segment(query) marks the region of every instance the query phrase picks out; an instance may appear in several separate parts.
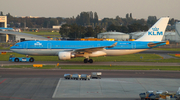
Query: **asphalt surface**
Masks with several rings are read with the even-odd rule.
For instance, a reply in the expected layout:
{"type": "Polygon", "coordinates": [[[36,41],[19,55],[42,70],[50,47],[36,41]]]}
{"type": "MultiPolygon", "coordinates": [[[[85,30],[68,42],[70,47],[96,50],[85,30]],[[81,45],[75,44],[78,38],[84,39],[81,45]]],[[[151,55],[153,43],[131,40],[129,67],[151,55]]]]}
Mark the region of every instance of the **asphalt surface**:
{"type": "Polygon", "coordinates": [[[158,91],[157,90],[167,91],[170,93],[175,93],[179,87],[180,81],[179,79],[171,79],[151,78],[108,78],[96,79],[92,79],[87,81],[83,80],[72,80],[62,79],[62,77],[59,81],[55,91],[52,98],[85,98],[83,97],[90,98],[130,98],[133,100],[135,99],[133,98],[139,98],[139,93],[142,93],[148,90],[158,91]]]}
{"type": "MultiPolygon", "coordinates": [[[[115,79],[113,78],[123,78],[126,80],[133,80],[139,78],[151,79],[149,78],[158,79],[162,79],[162,82],[170,84],[171,82],[169,83],[164,80],[168,80],[173,79],[177,82],[179,82],[178,81],[180,77],[180,72],[178,71],[163,71],[155,70],[147,71],[143,71],[123,70],[125,71],[117,70],[69,70],[55,69],[51,70],[41,69],[7,69],[1,68],[1,66],[8,65],[25,65],[40,64],[51,65],[55,65],[58,63],[61,65],[114,65],[129,65],[144,66],[148,65],[153,66],[179,66],[180,64],[180,63],[160,63],[138,62],[130,62],[132,63],[126,62],[95,62],[92,64],[89,63],[85,64],[81,62],[40,62],[36,61],[33,63],[25,62],[21,62],[17,63],[6,61],[0,61],[0,100],[140,100],[140,98],[118,98],[114,97],[108,98],[88,98],[84,97],[78,98],[52,98],[53,95],[55,90],[60,86],[62,86],[61,83],[58,87],[58,81],[62,78],[65,73],[69,73],[71,74],[75,73],[82,74],[90,74],[95,71],[99,71],[103,73],[102,78],[103,79],[109,78],[113,80],[115,79]]],[[[180,52],[169,51],[149,50],[140,53],[153,53],[158,54],[165,55],[169,53],[173,54],[180,53],[180,52]]],[[[66,89],[61,90],[63,89],[60,88],[61,93],[59,94],[63,95],[62,93],[66,93],[66,89]]],[[[132,88],[133,88],[133,84],[128,86],[132,88]]],[[[146,81],[145,85],[147,84],[151,84],[151,82],[147,83],[146,81]]],[[[156,85],[152,87],[156,88],[156,85]]],[[[175,85],[180,84],[180,83],[176,83],[177,84],[175,85]]],[[[123,82],[125,81],[121,81],[119,82],[123,82]]],[[[2,52],[1,49],[0,52],[2,52]]],[[[72,89],[74,89],[73,86],[72,89]]]]}
{"type": "Polygon", "coordinates": [[[63,78],[63,75],[68,73],[73,74],[73,73],[84,74],[91,74],[91,72],[98,71],[102,72],[103,73],[102,78],[180,78],[180,71],[166,71],[154,70],[148,71],[144,70],[140,71],[142,70],[73,70],[57,69],[53,69],[49,70],[45,69],[12,69],[0,68],[0,78],[52,78],[63,78]]]}
{"type": "MultiPolygon", "coordinates": [[[[137,98],[122,98],[116,97],[114,99],[112,96],[115,95],[110,93],[112,88],[112,92],[116,92],[116,96],[118,96],[117,92],[121,90],[119,86],[119,88],[117,87],[119,85],[125,90],[121,92],[127,94],[125,95],[129,95],[126,93],[132,93],[132,91],[134,91],[135,87],[133,87],[133,84],[139,86],[136,80],[141,80],[141,82],[145,82],[145,83],[140,84],[144,87],[148,84],[152,85],[151,88],[155,85],[152,84],[151,83],[152,79],[156,84],[162,83],[161,82],[160,80],[162,79],[163,84],[169,82],[171,83],[171,78],[178,85],[179,84],[180,72],[178,71],[157,71],[159,70],[151,71],[143,71],[123,70],[125,71],[117,70],[69,70],[55,69],[51,70],[43,69],[8,69],[0,68],[0,100],[140,100],[137,95],[138,95],[139,91],[145,92],[145,90],[138,90],[138,93],[133,93],[136,97],[137,98]],[[87,83],[83,81],[83,83],[79,80],[80,81],[76,81],[70,80],[72,81],[64,80],[62,76],[66,73],[90,74],[95,71],[99,71],[102,72],[102,80],[90,80],[91,83],[87,83]],[[92,91],[94,90],[99,91],[99,88],[104,94],[107,93],[105,97],[96,98],[91,94],[95,92],[88,92],[92,97],[93,98],[89,97],[87,98],[82,96],[81,98],[75,97],[74,99],[74,93],[69,99],[67,95],[64,99],[60,97],[64,96],[72,90],[77,92],[80,91],[84,94],[82,91],[92,91]],[[88,84],[92,87],[97,81],[100,86],[100,87],[104,87],[101,89],[98,85],[98,89],[89,87],[91,89],[87,89],[86,85],[88,84]],[[78,85],[78,87],[85,86],[86,88],[81,87],[83,88],[79,89],[72,86],[74,85],[78,85]],[[63,85],[62,83],[58,84],[59,80],[63,80],[63,85]],[[106,88],[106,84],[110,87],[105,90],[103,88],[106,88]],[[119,80],[117,86],[115,84],[117,82],[114,80],[119,80]],[[58,89],[56,95],[55,92],[56,88],[58,89]],[[70,89],[68,84],[72,84],[70,89]],[[110,95],[111,97],[107,98],[104,98],[109,96],[107,95],[110,95]],[[120,90],[116,91],[115,87],[120,90]],[[53,94],[55,94],[54,98],[53,99],[53,94]],[[144,78],[147,81],[143,81],[144,78]],[[160,81],[157,83],[156,80],[160,81]],[[111,85],[114,84],[114,86],[112,87],[111,85]],[[148,80],[150,82],[148,83],[147,82],[148,80]],[[127,82],[127,84],[125,83],[123,82],[127,82]],[[99,83],[100,81],[101,85],[99,83]],[[108,79],[109,81],[106,80],[108,79]],[[108,82],[107,84],[105,83],[108,82]],[[135,82],[136,84],[133,83],[135,82]],[[132,90],[131,92],[129,91],[132,90]]],[[[171,86],[169,86],[174,88],[175,89],[177,89],[177,86],[175,87],[171,86]]],[[[169,85],[165,85],[163,86],[167,88],[169,85]]],[[[98,93],[94,94],[98,97],[99,97],[98,93]]],[[[160,86],[161,88],[161,85],[157,85],[160,86]]],[[[148,89],[151,87],[146,88],[148,89]]]]}
{"type": "Polygon", "coordinates": [[[51,65],[56,65],[58,62],[60,66],[63,65],[117,65],[132,66],[180,66],[180,63],[164,63],[148,62],[95,62],[91,63],[75,62],[67,62],[51,61],[45,61],[47,62],[41,61],[36,61],[32,63],[30,62],[16,62],[4,61],[0,61],[0,67],[11,65],[31,65],[36,64],[51,65]]]}

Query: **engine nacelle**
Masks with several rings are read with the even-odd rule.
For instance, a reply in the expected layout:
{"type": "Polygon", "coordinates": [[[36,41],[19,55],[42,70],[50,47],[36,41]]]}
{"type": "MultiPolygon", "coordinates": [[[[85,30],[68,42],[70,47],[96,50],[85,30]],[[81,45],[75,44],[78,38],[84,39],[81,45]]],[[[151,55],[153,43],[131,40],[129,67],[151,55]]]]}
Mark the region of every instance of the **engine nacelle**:
{"type": "Polygon", "coordinates": [[[58,55],[59,60],[70,60],[71,58],[75,58],[75,55],[70,52],[59,52],[58,55]]]}

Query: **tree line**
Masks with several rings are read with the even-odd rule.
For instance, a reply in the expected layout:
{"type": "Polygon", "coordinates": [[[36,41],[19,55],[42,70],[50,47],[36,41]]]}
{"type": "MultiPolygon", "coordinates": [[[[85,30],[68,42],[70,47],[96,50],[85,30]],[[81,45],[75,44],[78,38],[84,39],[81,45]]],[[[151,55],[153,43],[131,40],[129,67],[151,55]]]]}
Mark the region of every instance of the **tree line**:
{"type": "Polygon", "coordinates": [[[97,26],[94,28],[90,27],[86,27],[75,24],[70,25],[66,24],[63,24],[65,25],[61,25],[63,26],[61,27],[59,32],[61,36],[62,37],[77,38],[92,37],[96,37],[98,33],[104,32],[103,31],[103,29],[101,27],[97,26]]]}
{"type": "MultiPolygon", "coordinates": [[[[91,10],[90,12],[81,12],[77,17],[65,18],[61,17],[51,18],[53,17],[45,18],[46,17],[32,18],[27,16],[25,17],[13,17],[10,13],[6,14],[8,20],[7,20],[10,27],[20,28],[24,28],[24,26],[31,28],[52,28],[53,25],[60,25],[60,24],[65,22],[70,25],[75,24],[83,26],[87,26],[90,25],[93,27],[100,26],[101,28],[108,29],[106,28],[113,24],[117,26],[126,26],[131,25],[135,23],[143,25],[147,25],[149,27],[153,25],[158,19],[157,20],[156,16],[148,16],[148,18],[147,20],[143,19],[134,19],[132,13],[128,14],[125,15],[125,18],[120,18],[122,17],[117,16],[114,18],[104,18],[100,20],[99,19],[97,12],[94,12],[94,14],[91,10]]],[[[169,22],[170,25],[174,25],[174,24],[177,20],[176,21],[173,17],[169,22]]],[[[0,14],[2,16],[4,15],[2,11],[0,14]]]]}
{"type": "Polygon", "coordinates": [[[108,27],[107,30],[102,30],[104,29],[99,26],[94,27],[94,28],[90,26],[85,27],[80,25],[74,24],[70,25],[66,24],[62,25],[62,27],[61,27],[59,32],[62,38],[63,37],[76,38],[91,37],[97,37],[97,34],[100,33],[107,31],[113,31],[118,32],[129,33],[139,31],[146,31],[148,30],[148,26],[146,25],[144,25],[144,26],[140,24],[135,23],[126,27],[127,26],[117,26],[113,24],[108,27]]]}
{"type": "MultiPolygon", "coordinates": [[[[96,11],[94,14],[91,10],[90,12],[82,12],[78,15],[76,17],[66,18],[58,17],[54,18],[50,17],[49,18],[41,17],[37,18],[27,17],[13,17],[10,13],[6,14],[9,27],[18,28],[26,28],[24,27],[33,28],[52,28],[53,25],[59,25],[63,23],[67,23],[66,24],[61,26],[59,33],[63,36],[74,38],[80,37],[91,36],[96,37],[97,34],[101,32],[110,31],[114,31],[126,33],[129,33],[137,31],[147,31],[149,27],[150,27],[158,20],[156,16],[148,16],[147,20],[143,19],[134,19],[132,13],[128,14],[125,15],[125,18],[120,18],[122,17],[117,16],[114,18],[104,18],[100,20],[96,11]]],[[[169,23],[171,26],[175,24],[176,21],[179,21],[173,18],[171,19],[170,19],[169,23]]],[[[1,16],[4,15],[2,11],[0,14],[1,16]]]]}

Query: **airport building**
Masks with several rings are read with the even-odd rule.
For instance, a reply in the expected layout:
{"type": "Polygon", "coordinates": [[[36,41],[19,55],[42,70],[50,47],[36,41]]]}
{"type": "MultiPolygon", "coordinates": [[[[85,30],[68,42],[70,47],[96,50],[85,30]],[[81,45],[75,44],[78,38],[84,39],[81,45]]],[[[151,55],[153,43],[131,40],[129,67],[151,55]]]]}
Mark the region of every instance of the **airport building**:
{"type": "Polygon", "coordinates": [[[27,40],[50,40],[47,38],[35,35],[23,33],[18,32],[14,32],[14,29],[10,28],[7,28],[7,16],[0,16],[0,28],[1,26],[0,33],[0,42],[19,42],[27,40]]]}
{"type": "Polygon", "coordinates": [[[0,31],[0,42],[17,42],[29,40],[49,40],[49,39],[44,37],[30,34],[18,32],[8,31],[0,31]]]}
{"type": "Polygon", "coordinates": [[[97,38],[112,38],[116,40],[117,41],[124,41],[129,40],[129,34],[127,34],[120,32],[106,32],[102,33],[99,33],[97,36],[97,38]]]}
{"type": "Polygon", "coordinates": [[[4,27],[7,28],[7,16],[0,16],[0,27],[4,27]]]}

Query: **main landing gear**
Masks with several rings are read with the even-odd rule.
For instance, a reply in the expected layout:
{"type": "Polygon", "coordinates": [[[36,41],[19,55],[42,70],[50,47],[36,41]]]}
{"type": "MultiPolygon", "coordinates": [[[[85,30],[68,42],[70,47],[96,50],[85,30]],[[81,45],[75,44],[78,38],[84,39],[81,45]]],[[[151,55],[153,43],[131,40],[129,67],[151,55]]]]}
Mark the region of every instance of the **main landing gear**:
{"type": "Polygon", "coordinates": [[[91,59],[86,59],[88,58],[84,59],[84,63],[90,62],[88,63],[93,63],[93,60],[91,59]]]}

